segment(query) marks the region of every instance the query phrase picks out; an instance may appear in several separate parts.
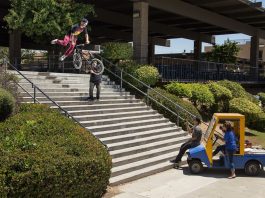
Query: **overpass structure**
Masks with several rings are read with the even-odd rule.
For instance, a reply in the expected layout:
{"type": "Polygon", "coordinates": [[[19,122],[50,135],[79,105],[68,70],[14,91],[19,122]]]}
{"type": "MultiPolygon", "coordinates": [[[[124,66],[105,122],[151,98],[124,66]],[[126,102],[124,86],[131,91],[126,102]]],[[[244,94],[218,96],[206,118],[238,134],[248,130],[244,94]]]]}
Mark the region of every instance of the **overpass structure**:
{"type": "MultiPolygon", "coordinates": [[[[194,40],[194,59],[200,59],[202,42],[211,43],[215,42],[214,36],[219,35],[237,33],[242,33],[251,36],[251,48],[250,53],[251,71],[254,76],[258,76],[258,63],[259,39],[265,39],[265,10],[260,2],[244,0],[164,0],[88,0],[76,0],[80,2],[94,4],[95,6],[96,16],[91,19],[92,31],[89,33],[94,44],[99,44],[109,41],[118,41],[133,42],[134,50],[134,58],[141,63],[146,63],[154,54],[154,45],[170,46],[168,39],[177,38],[185,38],[194,40]]],[[[29,38],[23,35],[18,31],[9,31],[7,28],[3,18],[7,13],[10,6],[9,1],[0,1],[0,46],[9,46],[10,50],[10,57],[20,57],[20,48],[41,49],[48,49],[48,46],[42,46],[35,43],[29,38]]]]}

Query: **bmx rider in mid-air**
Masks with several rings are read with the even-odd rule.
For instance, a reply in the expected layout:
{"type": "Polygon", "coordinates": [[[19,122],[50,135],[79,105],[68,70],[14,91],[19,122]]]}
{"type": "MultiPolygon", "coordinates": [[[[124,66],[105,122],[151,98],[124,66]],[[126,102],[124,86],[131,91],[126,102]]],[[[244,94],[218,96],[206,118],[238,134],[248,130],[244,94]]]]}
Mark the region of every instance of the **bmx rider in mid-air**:
{"type": "Polygon", "coordinates": [[[63,40],[55,39],[51,41],[51,44],[56,44],[64,46],[67,46],[70,42],[70,46],[69,47],[64,54],[64,55],[59,58],[60,61],[64,61],[64,59],[71,55],[73,52],[76,45],[77,39],[78,39],[78,35],[84,31],[85,35],[85,43],[88,44],[90,43],[89,38],[88,32],[87,31],[87,27],[88,23],[89,23],[87,19],[83,18],[79,24],[77,24],[73,25],[69,31],[65,36],[63,40]]]}

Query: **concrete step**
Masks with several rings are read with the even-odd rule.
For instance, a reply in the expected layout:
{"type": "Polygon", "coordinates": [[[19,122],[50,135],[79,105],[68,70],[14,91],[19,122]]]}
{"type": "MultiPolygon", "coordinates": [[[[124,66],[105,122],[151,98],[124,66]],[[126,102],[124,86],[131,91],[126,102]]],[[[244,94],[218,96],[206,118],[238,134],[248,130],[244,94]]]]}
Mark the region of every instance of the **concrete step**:
{"type": "Polygon", "coordinates": [[[79,121],[83,121],[102,120],[116,118],[121,118],[125,116],[128,117],[140,116],[147,115],[152,115],[157,113],[156,111],[150,110],[145,110],[143,111],[136,111],[126,112],[110,113],[100,114],[92,115],[88,115],[85,113],[79,113],[79,115],[77,116],[73,116],[79,121]]]}
{"type": "MultiPolygon", "coordinates": [[[[138,103],[141,101],[138,99],[116,99],[114,100],[107,100],[91,101],[73,101],[75,100],[69,101],[57,101],[55,102],[61,106],[65,106],[80,105],[87,105],[104,104],[109,104],[130,103],[138,103]]],[[[53,103],[50,101],[44,100],[46,101],[39,101],[43,104],[47,104],[48,105],[53,103]]]]}
{"type": "MultiPolygon", "coordinates": [[[[47,76],[64,77],[84,77],[84,78],[88,76],[90,74],[85,74],[69,73],[64,73],[48,72],[43,72],[27,71],[20,71],[23,75],[30,76],[47,76]]],[[[17,71],[12,70],[8,70],[9,73],[12,73],[16,75],[20,76],[17,71]]],[[[107,77],[106,75],[102,75],[102,77],[107,77]]]]}
{"type": "Polygon", "coordinates": [[[72,116],[80,116],[84,115],[88,116],[88,115],[93,117],[94,116],[100,116],[100,115],[104,116],[106,114],[119,114],[120,112],[127,113],[141,111],[153,111],[149,109],[151,108],[149,107],[145,107],[139,106],[141,107],[130,107],[120,108],[106,109],[100,109],[86,110],[68,111],[72,116]]]}
{"type": "MultiPolygon", "coordinates": [[[[139,102],[141,103],[126,103],[108,104],[92,104],[78,105],[74,105],[60,106],[64,109],[68,111],[88,110],[93,110],[108,109],[112,109],[118,107],[118,108],[135,107],[146,107],[145,103],[139,102]]],[[[56,106],[52,105],[51,108],[57,108],[56,106]]]]}
{"type": "MultiPolygon", "coordinates": [[[[145,159],[134,162],[120,166],[114,167],[112,168],[112,172],[111,177],[113,177],[121,175],[138,170],[155,165],[159,164],[160,163],[166,162],[170,163],[169,161],[175,158],[177,154],[177,152],[176,151],[172,151],[172,152],[145,159]]],[[[179,146],[180,148],[180,144],[178,144],[179,146]]]]}
{"type": "Polygon", "coordinates": [[[106,125],[101,126],[97,126],[85,127],[89,130],[93,132],[97,132],[110,130],[121,129],[132,127],[143,126],[152,124],[165,123],[169,122],[168,119],[161,118],[159,119],[145,120],[129,122],[118,123],[106,125]]]}
{"type": "MultiPolygon", "coordinates": [[[[86,95],[82,96],[50,96],[50,98],[56,101],[74,101],[72,100],[81,101],[87,101],[89,96],[90,95],[86,95]]],[[[112,100],[116,100],[114,101],[123,100],[131,100],[136,98],[133,95],[129,96],[109,96],[105,95],[101,97],[101,100],[107,100],[105,101],[112,100]]],[[[22,100],[26,102],[28,101],[32,101],[32,97],[21,97],[22,100]]],[[[47,101],[47,97],[41,97],[37,96],[37,100],[40,101],[47,101]]],[[[97,91],[93,92],[96,93],[96,92],[97,91]]],[[[33,92],[32,95],[34,94],[33,92]]]]}
{"type": "Polygon", "coordinates": [[[132,134],[142,132],[144,132],[148,130],[157,130],[162,129],[160,130],[170,127],[175,127],[175,124],[170,122],[164,122],[166,123],[162,123],[146,125],[134,127],[135,126],[126,128],[112,130],[96,132],[92,133],[99,138],[104,138],[116,136],[123,135],[132,134]]]}
{"type": "MultiPolygon", "coordinates": [[[[85,87],[87,88],[79,88],[81,87],[73,88],[68,87],[66,88],[52,88],[48,87],[42,88],[39,87],[44,93],[49,92],[87,92],[89,90],[89,86],[85,87]]],[[[126,91],[124,90],[126,89],[119,90],[121,89],[107,88],[103,87],[102,89],[101,87],[101,92],[118,92],[118,93],[126,91]]],[[[33,92],[33,88],[31,87],[27,87],[26,90],[32,92],[33,92]]],[[[19,86],[18,91],[20,92],[24,92],[24,90],[22,90],[19,86]]]]}
{"type": "Polygon", "coordinates": [[[162,148],[169,146],[175,145],[181,143],[182,143],[188,139],[190,137],[188,136],[184,136],[182,137],[177,137],[153,142],[137,146],[124,148],[121,149],[111,150],[110,153],[112,157],[112,159],[117,158],[123,157],[140,153],[153,150],[155,149],[162,148]]]}
{"type": "Polygon", "coordinates": [[[154,114],[150,115],[146,114],[148,115],[134,116],[130,116],[114,118],[102,119],[96,120],[80,121],[81,124],[86,127],[100,126],[105,127],[103,126],[119,123],[124,123],[138,121],[147,120],[163,118],[163,116],[159,114],[154,114]]]}
{"type": "MultiPolygon", "coordinates": [[[[87,88],[85,92],[46,92],[44,93],[51,97],[55,96],[56,97],[61,97],[65,96],[68,97],[72,96],[76,97],[77,96],[81,96],[85,97],[89,95],[88,89],[87,88]]],[[[111,98],[116,99],[116,97],[126,97],[130,98],[132,95],[131,96],[129,92],[119,92],[103,91],[102,89],[101,96],[102,100],[104,98],[102,97],[107,98],[111,98]]],[[[23,97],[28,97],[28,93],[24,92],[20,92],[20,96],[23,97]]],[[[38,92],[36,94],[37,97],[42,97],[43,95],[42,93],[38,92]]],[[[35,93],[31,91],[29,93],[32,95],[35,93]]],[[[94,93],[96,93],[96,89],[94,89],[94,93]]]]}
{"type": "Polygon", "coordinates": [[[128,182],[142,178],[154,174],[173,168],[173,164],[172,164],[167,161],[165,161],[158,164],[151,166],[138,170],[133,171],[125,174],[120,175],[115,177],[111,177],[110,180],[110,184],[111,186],[115,186],[128,182]]]}
{"type": "Polygon", "coordinates": [[[112,159],[112,166],[115,167],[121,166],[135,162],[142,160],[148,159],[154,157],[162,155],[169,153],[175,152],[177,155],[177,152],[182,144],[183,143],[179,143],[179,144],[172,145],[159,148],[148,151],[138,153],[122,157],[112,159]]]}
{"type": "MultiPolygon", "coordinates": [[[[83,84],[85,83],[76,84],[78,83],[72,84],[62,84],[46,83],[41,83],[43,84],[37,83],[35,83],[33,84],[41,89],[44,89],[49,87],[50,88],[87,88],[88,90],[89,86],[89,83],[83,84]]],[[[119,89],[120,86],[118,85],[114,85],[102,84],[101,87],[104,88],[119,89]]],[[[24,88],[32,88],[32,85],[29,83],[20,83],[18,84],[24,88]]]]}
{"type": "Polygon", "coordinates": [[[132,140],[120,142],[115,143],[107,144],[108,148],[109,151],[113,151],[122,149],[126,148],[139,146],[144,145],[151,143],[158,142],[165,140],[170,140],[176,138],[182,137],[183,135],[183,133],[177,132],[173,133],[169,133],[157,135],[149,137],[147,137],[139,139],[132,140]]]}
{"type": "MultiPolygon", "coordinates": [[[[62,80],[54,79],[56,80],[39,79],[31,79],[31,82],[37,85],[41,85],[54,84],[56,85],[63,84],[78,85],[83,84],[89,84],[90,82],[90,80],[89,79],[79,80],[62,80]]],[[[115,83],[111,81],[103,81],[102,80],[101,85],[115,85],[115,83]]],[[[27,84],[31,84],[30,82],[25,79],[22,79],[18,82],[22,85],[27,84]]]]}
{"type": "Polygon", "coordinates": [[[169,128],[165,128],[154,130],[148,130],[148,128],[146,128],[146,131],[138,132],[130,134],[115,135],[115,133],[110,137],[101,138],[101,142],[102,141],[106,144],[118,143],[119,142],[133,140],[139,139],[143,138],[148,137],[165,134],[172,133],[180,132],[182,130],[181,128],[173,127],[167,127],[169,128]]]}

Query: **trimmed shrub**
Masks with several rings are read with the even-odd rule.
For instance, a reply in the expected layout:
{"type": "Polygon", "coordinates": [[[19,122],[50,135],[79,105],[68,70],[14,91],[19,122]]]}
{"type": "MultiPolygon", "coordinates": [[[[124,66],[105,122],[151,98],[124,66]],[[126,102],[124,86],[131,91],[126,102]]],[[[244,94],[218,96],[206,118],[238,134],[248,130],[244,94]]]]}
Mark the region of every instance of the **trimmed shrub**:
{"type": "Polygon", "coordinates": [[[10,93],[7,91],[1,88],[0,89],[0,121],[2,121],[9,117],[14,111],[15,107],[15,100],[11,93],[10,93]]]}
{"type": "Polygon", "coordinates": [[[170,93],[182,98],[191,98],[192,96],[192,91],[190,85],[183,83],[173,82],[165,86],[166,90],[170,93]]]}
{"type": "Polygon", "coordinates": [[[250,124],[252,127],[252,128],[257,130],[261,132],[265,132],[265,113],[257,113],[259,114],[255,114],[251,115],[253,116],[253,118],[250,124]]]}
{"type": "Polygon", "coordinates": [[[102,55],[106,58],[112,60],[112,61],[117,62],[121,60],[131,60],[133,55],[133,50],[132,45],[128,43],[114,42],[107,42],[109,43],[104,43],[102,46],[103,50],[103,54],[102,55]]]}
{"type": "MultiPolygon", "coordinates": [[[[135,71],[135,75],[138,79],[146,84],[151,86],[155,85],[158,81],[159,79],[159,73],[156,67],[149,65],[143,65],[135,71]]],[[[141,87],[141,84],[137,85],[140,87],[141,87]]]]}
{"type": "Polygon", "coordinates": [[[234,98],[236,99],[232,99],[229,103],[229,112],[234,113],[239,113],[245,115],[246,119],[246,124],[250,127],[256,129],[256,127],[254,123],[257,122],[258,115],[263,113],[262,109],[259,106],[252,102],[244,98],[234,98]]]}
{"type": "Polygon", "coordinates": [[[233,98],[243,98],[247,99],[256,104],[259,104],[259,102],[254,96],[247,92],[245,90],[240,84],[232,81],[224,80],[222,81],[216,82],[220,85],[225,87],[231,91],[233,98]]]}
{"type": "Polygon", "coordinates": [[[0,88],[2,88],[6,90],[12,94],[16,99],[17,100],[18,98],[18,94],[19,96],[18,92],[16,82],[17,84],[19,80],[18,79],[16,75],[5,72],[0,72],[0,88]]]}
{"type": "Polygon", "coordinates": [[[265,93],[258,93],[258,95],[263,107],[265,106],[265,93]]]}
{"type": "Polygon", "coordinates": [[[207,85],[196,83],[192,83],[194,84],[190,84],[190,86],[192,90],[192,95],[191,100],[194,104],[195,106],[202,105],[200,106],[204,105],[208,107],[210,107],[213,103],[214,105],[214,96],[209,89],[207,85]]]}
{"type": "Polygon", "coordinates": [[[111,171],[111,159],[105,147],[90,133],[56,111],[42,105],[27,105],[21,107],[19,113],[3,122],[0,125],[0,194],[6,197],[89,197],[93,198],[102,197],[107,187],[111,171]]]}
{"type": "Polygon", "coordinates": [[[262,113],[262,109],[259,106],[244,98],[235,98],[231,100],[229,104],[229,111],[231,112],[240,113],[244,114],[243,113],[251,114],[249,113],[262,113]]]}
{"type": "MultiPolygon", "coordinates": [[[[194,118],[187,113],[181,110],[176,106],[177,104],[195,116],[201,118],[201,116],[197,109],[190,102],[182,100],[182,99],[174,95],[169,93],[165,90],[160,88],[155,88],[154,91],[150,91],[149,94],[150,96],[163,105],[180,116],[184,119],[187,119],[191,124],[194,118]],[[163,95],[175,103],[173,103],[167,100],[163,97],[156,93],[155,91],[159,92],[162,96],[163,95]]],[[[173,122],[177,123],[177,117],[162,107],[154,101],[150,100],[151,104],[152,107],[162,114],[167,118],[168,118],[173,122]]],[[[183,125],[184,121],[180,119],[180,124],[183,125]]]]}
{"type": "Polygon", "coordinates": [[[216,83],[209,83],[208,85],[209,89],[212,93],[214,97],[215,101],[215,104],[213,106],[213,112],[227,112],[229,109],[229,100],[232,99],[232,94],[230,90],[216,83]]]}

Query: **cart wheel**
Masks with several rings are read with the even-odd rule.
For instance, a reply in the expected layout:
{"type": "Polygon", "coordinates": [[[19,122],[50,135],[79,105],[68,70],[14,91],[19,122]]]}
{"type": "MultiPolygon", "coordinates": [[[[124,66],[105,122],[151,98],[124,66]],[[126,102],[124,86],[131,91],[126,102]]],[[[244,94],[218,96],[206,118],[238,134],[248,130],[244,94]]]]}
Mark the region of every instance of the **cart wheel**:
{"type": "Polygon", "coordinates": [[[260,174],[262,168],[261,167],[260,163],[256,161],[249,161],[245,166],[245,171],[246,175],[251,176],[255,176],[259,175],[259,172],[260,174]]]}
{"type": "Polygon", "coordinates": [[[203,166],[201,162],[202,161],[196,160],[191,160],[189,163],[189,168],[191,172],[191,173],[196,174],[198,174],[202,172],[203,170],[203,166]]]}

